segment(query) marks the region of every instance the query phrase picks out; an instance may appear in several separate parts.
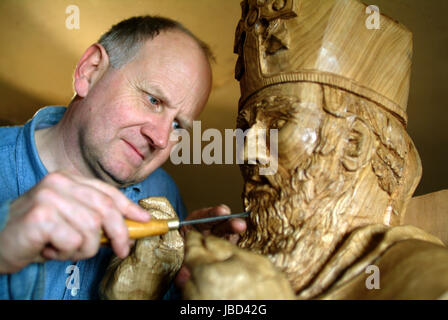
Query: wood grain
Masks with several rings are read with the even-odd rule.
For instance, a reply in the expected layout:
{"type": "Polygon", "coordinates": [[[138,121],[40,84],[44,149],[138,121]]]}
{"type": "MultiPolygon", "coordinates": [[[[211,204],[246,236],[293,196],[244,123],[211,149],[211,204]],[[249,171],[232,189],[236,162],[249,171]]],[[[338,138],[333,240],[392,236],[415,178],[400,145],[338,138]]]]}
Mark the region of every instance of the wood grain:
{"type": "Polygon", "coordinates": [[[448,190],[443,190],[436,192],[412,198],[408,206],[405,214],[403,223],[416,226],[438,237],[448,246],[448,190]]]}
{"type": "MultiPolygon", "coordinates": [[[[367,29],[366,24],[366,5],[354,0],[247,0],[242,2],[242,17],[237,27],[234,50],[238,55],[235,76],[240,82],[241,94],[237,127],[246,131],[248,136],[256,136],[256,130],[278,130],[277,153],[272,152],[275,146],[266,146],[269,156],[277,155],[278,170],[272,175],[262,175],[263,162],[246,162],[240,166],[244,182],[243,198],[244,210],[252,212],[238,245],[242,250],[226,248],[226,252],[235,252],[232,268],[226,269],[222,267],[228,257],[217,256],[212,263],[204,248],[196,249],[191,271],[194,276],[192,287],[201,289],[201,294],[190,291],[190,296],[202,298],[209,292],[217,299],[217,286],[224,292],[238,292],[238,298],[250,297],[265,298],[280,288],[271,283],[248,289],[242,283],[264,283],[256,276],[271,272],[271,265],[260,261],[269,260],[277,271],[285,275],[298,299],[431,299],[446,298],[448,294],[448,250],[439,238],[429,232],[446,236],[442,229],[434,229],[433,223],[445,224],[446,214],[439,220],[431,219],[439,208],[417,205],[416,211],[425,221],[415,220],[412,209],[405,218],[406,208],[421,177],[422,169],[419,155],[405,128],[407,120],[406,113],[412,51],[412,35],[406,28],[391,18],[382,15],[379,29],[367,29]],[[378,268],[378,289],[367,288],[368,268],[372,266],[378,268]],[[238,279],[227,284],[207,275],[219,273],[223,279],[238,279]],[[425,229],[403,224],[410,222],[425,229]],[[425,216],[426,209],[433,212],[425,216]],[[251,259],[254,253],[260,256],[251,259]]],[[[202,243],[219,241],[205,238],[202,243]]]]}

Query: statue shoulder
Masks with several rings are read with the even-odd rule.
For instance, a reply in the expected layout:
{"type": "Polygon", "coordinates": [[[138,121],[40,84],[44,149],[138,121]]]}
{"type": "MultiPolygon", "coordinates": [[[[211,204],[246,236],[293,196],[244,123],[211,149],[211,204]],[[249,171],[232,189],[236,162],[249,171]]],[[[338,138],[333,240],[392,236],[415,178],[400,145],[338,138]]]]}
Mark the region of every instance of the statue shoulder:
{"type": "Polygon", "coordinates": [[[327,299],[448,299],[448,248],[442,245],[419,239],[406,239],[395,243],[386,250],[362,272],[341,286],[325,294],[320,298],[327,299]]]}

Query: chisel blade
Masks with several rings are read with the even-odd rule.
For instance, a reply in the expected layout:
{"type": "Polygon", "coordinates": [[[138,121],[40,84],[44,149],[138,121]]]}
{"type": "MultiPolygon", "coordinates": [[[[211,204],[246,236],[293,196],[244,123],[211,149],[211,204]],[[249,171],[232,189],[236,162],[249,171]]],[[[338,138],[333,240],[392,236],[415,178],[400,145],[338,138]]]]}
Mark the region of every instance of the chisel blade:
{"type": "Polygon", "coordinates": [[[244,218],[249,216],[250,214],[250,210],[246,212],[240,213],[213,217],[197,219],[189,220],[185,220],[180,222],[180,227],[186,225],[215,222],[215,221],[224,220],[235,218],[244,218]]]}

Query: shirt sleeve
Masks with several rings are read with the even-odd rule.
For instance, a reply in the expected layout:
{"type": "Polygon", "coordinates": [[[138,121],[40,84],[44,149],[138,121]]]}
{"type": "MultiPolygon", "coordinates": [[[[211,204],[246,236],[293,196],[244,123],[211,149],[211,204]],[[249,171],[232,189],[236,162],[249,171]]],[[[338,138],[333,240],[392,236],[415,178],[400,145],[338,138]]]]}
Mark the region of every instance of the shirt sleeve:
{"type": "MultiPolygon", "coordinates": [[[[45,274],[45,266],[41,263],[35,263],[26,267],[19,272],[12,274],[0,274],[0,300],[6,300],[15,299],[19,300],[42,299],[44,294],[45,274]]],[[[8,221],[9,215],[9,208],[11,201],[11,199],[0,204],[0,232],[2,232],[8,221]]]]}

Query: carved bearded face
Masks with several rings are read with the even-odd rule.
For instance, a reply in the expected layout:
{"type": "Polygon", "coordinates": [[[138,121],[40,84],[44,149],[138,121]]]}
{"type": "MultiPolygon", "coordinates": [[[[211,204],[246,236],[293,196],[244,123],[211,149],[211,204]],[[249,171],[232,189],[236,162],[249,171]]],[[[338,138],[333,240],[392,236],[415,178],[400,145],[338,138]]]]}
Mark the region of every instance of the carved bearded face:
{"type": "MultiPolygon", "coordinates": [[[[252,214],[247,234],[253,234],[252,240],[262,240],[252,244],[261,249],[269,250],[262,253],[272,253],[283,247],[296,226],[304,217],[300,217],[296,212],[292,212],[288,206],[291,195],[301,192],[296,188],[300,185],[296,179],[298,174],[303,171],[310,160],[317,141],[318,130],[323,115],[318,108],[314,108],[310,105],[304,104],[290,97],[270,97],[254,103],[248,103],[241,111],[238,118],[238,128],[245,130],[255,130],[266,129],[268,136],[271,129],[278,129],[278,161],[277,172],[271,175],[263,175],[259,170],[265,166],[258,161],[256,165],[247,164],[241,165],[241,171],[245,181],[243,194],[245,210],[251,210],[252,214]],[[306,120],[302,122],[295,115],[302,114],[306,120]]],[[[274,146],[266,145],[268,155],[274,146]]],[[[301,185],[302,190],[306,187],[301,185]]]]}
{"type": "MultiPolygon", "coordinates": [[[[255,165],[247,164],[240,166],[245,183],[243,194],[245,208],[252,211],[247,233],[241,242],[242,246],[248,246],[268,255],[279,251],[291,250],[297,241],[296,236],[318,209],[328,204],[325,199],[331,194],[331,199],[337,199],[337,193],[345,191],[342,169],[336,160],[337,155],[342,151],[341,140],[336,139],[331,148],[331,155],[326,155],[330,150],[322,150],[323,142],[322,131],[327,129],[329,117],[322,108],[323,95],[321,87],[315,84],[303,84],[301,92],[297,92],[297,86],[284,84],[281,93],[290,91],[295,94],[278,96],[273,95],[275,87],[251,98],[239,112],[237,127],[243,130],[270,129],[278,129],[278,171],[272,175],[260,175],[261,162],[255,165]]],[[[342,125],[335,136],[345,134],[342,125]]],[[[274,147],[267,144],[268,153],[274,147]]]]}
{"type": "MultiPolygon", "coordinates": [[[[239,241],[240,246],[268,256],[277,267],[286,272],[291,281],[304,282],[313,276],[306,273],[309,266],[323,263],[322,253],[333,250],[345,234],[357,227],[373,223],[396,224],[399,219],[399,212],[413,190],[418,175],[406,183],[402,179],[410,140],[405,139],[405,132],[401,125],[389,115],[379,110],[378,106],[346,91],[328,86],[305,83],[285,83],[267,87],[250,97],[242,106],[238,114],[237,126],[250,136],[253,130],[264,129],[269,133],[270,129],[278,129],[278,169],[274,175],[261,175],[260,170],[266,166],[261,162],[254,164],[246,163],[240,166],[244,181],[243,197],[245,209],[251,211],[247,230],[239,241]]],[[[273,147],[266,143],[267,154],[273,147]]],[[[411,163],[419,163],[411,159],[411,163]]],[[[296,288],[302,285],[297,283],[296,288]]]]}
{"type": "MultiPolygon", "coordinates": [[[[297,272],[306,272],[309,267],[321,259],[322,250],[332,250],[352,222],[348,213],[352,208],[356,185],[362,180],[360,174],[362,168],[370,169],[371,152],[362,152],[362,164],[358,161],[361,157],[352,156],[358,152],[359,141],[367,141],[359,136],[362,130],[355,116],[337,117],[327,111],[327,104],[331,103],[325,99],[325,90],[320,84],[306,83],[292,83],[269,87],[250,98],[243,106],[239,113],[237,127],[243,130],[249,130],[264,129],[278,129],[278,171],[272,175],[260,175],[263,163],[241,165],[241,171],[245,182],[243,196],[245,209],[252,211],[248,224],[248,228],[239,242],[240,246],[268,256],[277,267],[286,272],[290,279],[296,281],[305,281],[305,277],[297,277],[297,272]],[[301,258],[301,265],[297,264],[297,253],[301,258]]],[[[373,151],[374,146],[362,147],[373,151]]],[[[268,144],[265,148],[269,151],[272,147],[268,144]]],[[[370,131],[366,130],[367,134],[372,137],[370,131]]]]}

